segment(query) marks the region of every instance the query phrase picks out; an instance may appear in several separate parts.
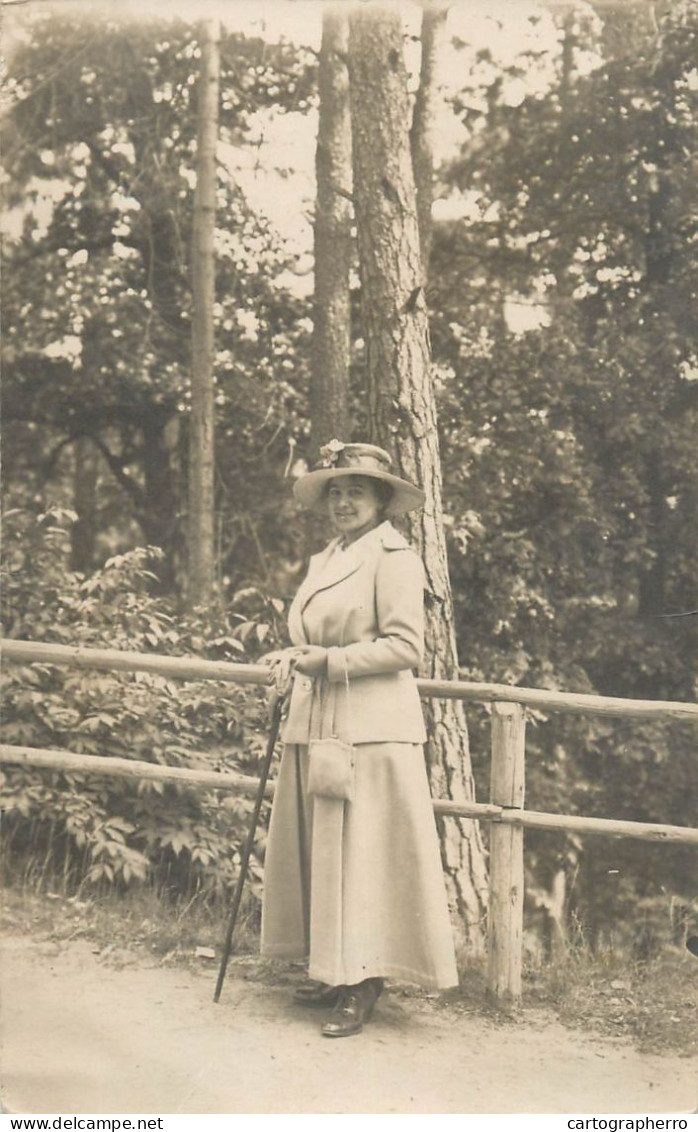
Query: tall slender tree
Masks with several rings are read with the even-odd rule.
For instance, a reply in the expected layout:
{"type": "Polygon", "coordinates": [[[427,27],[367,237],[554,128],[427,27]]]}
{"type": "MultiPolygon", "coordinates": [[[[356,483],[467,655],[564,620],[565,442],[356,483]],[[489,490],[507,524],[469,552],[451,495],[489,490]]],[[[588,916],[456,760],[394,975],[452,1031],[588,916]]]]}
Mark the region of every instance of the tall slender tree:
{"type": "Polygon", "coordinates": [[[421,57],[419,86],[416,93],[410,135],[422,259],[424,270],[428,272],[431,245],[434,166],[434,137],[436,126],[436,110],[438,99],[438,63],[440,42],[447,15],[447,7],[433,0],[425,0],[422,12],[421,27],[421,57]]]}
{"type": "MultiPolygon", "coordinates": [[[[444,531],[438,437],[414,179],[409,134],[409,110],[400,11],[370,3],[354,8],[350,18],[349,68],[354,162],[354,195],[359,252],[364,327],[368,357],[368,387],[372,438],[392,452],[399,473],[422,484],[428,497],[424,510],[408,517],[409,534],[425,562],[427,581],[426,624],[427,653],[426,676],[451,679],[459,672],[444,531]]],[[[470,946],[480,948],[486,895],[485,856],[476,823],[468,821],[443,823],[440,829],[443,863],[453,903],[461,917],[470,946]]],[[[426,751],[433,794],[456,799],[474,796],[464,709],[458,700],[436,700],[427,704],[429,743],[426,751]]]]}
{"type": "Polygon", "coordinates": [[[192,330],[192,369],[189,461],[189,490],[188,601],[193,606],[208,602],[213,592],[215,555],[214,550],[214,334],[215,268],[214,238],[216,193],[216,148],[218,131],[219,81],[220,65],[218,20],[210,19],[201,23],[201,62],[198,87],[197,178],[194,202],[192,264],[193,307],[192,330]]]}
{"type": "Polygon", "coordinates": [[[324,8],[319,67],[319,114],[316,157],[316,203],[314,237],[315,276],[313,345],[311,387],[312,446],[315,452],[333,436],[347,436],[349,432],[348,385],[350,343],[350,269],[352,257],[351,158],[351,131],[347,66],[348,26],[346,13],[336,6],[324,8]]]}
{"type": "Polygon", "coordinates": [[[97,491],[99,468],[99,454],[93,443],[88,437],[83,436],[78,438],[73,446],[74,460],[74,506],[77,519],[71,529],[71,569],[81,573],[89,573],[94,565],[97,524],[97,491]]]}

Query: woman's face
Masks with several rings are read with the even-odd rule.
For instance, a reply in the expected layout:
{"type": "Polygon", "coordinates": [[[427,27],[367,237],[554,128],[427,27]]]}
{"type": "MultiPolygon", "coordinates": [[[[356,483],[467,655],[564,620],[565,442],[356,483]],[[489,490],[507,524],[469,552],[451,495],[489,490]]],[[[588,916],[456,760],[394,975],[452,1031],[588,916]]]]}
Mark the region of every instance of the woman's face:
{"type": "Polygon", "coordinates": [[[351,543],[376,526],[382,521],[382,505],[374,484],[371,478],[359,475],[353,475],[339,478],[330,483],[328,491],[329,514],[334,527],[344,538],[347,543],[351,543]]]}

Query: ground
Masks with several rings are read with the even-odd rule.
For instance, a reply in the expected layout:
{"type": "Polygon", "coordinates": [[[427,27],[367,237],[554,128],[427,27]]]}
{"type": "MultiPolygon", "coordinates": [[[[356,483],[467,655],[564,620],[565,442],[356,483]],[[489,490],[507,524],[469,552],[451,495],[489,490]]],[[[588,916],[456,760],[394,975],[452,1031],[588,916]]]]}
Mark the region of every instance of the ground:
{"type": "Polygon", "coordinates": [[[373,1021],[362,1034],[336,1042],[321,1038],[321,1014],[292,1004],[292,987],[301,972],[273,968],[251,957],[233,957],[219,1005],[212,1001],[218,962],[201,956],[188,966],[172,965],[159,956],[84,938],[57,939],[44,932],[17,930],[17,923],[5,937],[1,969],[3,1102],[9,1111],[34,1114],[329,1113],[494,1113],[681,1114],[694,1111],[698,1097],[696,1065],[684,1052],[639,1052],[631,1039],[613,1040],[594,1030],[569,1029],[544,1007],[528,1007],[516,1021],[488,1014],[462,994],[449,1001],[392,987],[380,1001],[373,1021]]]}

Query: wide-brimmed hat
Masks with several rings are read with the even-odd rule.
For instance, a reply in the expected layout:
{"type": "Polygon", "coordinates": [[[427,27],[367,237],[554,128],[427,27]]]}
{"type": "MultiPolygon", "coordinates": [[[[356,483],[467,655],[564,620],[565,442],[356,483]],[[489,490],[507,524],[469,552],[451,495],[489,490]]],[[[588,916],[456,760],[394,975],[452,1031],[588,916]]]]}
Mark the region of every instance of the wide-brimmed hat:
{"type": "Polygon", "coordinates": [[[325,489],[330,480],[353,475],[361,475],[387,483],[393,488],[393,494],[386,508],[386,515],[396,515],[424,506],[425,494],[420,488],[389,471],[392,463],[390,455],[383,449],[372,444],[346,443],[334,439],[320,449],[321,461],[317,468],[299,478],[294,485],[294,495],[303,506],[310,509],[324,511],[326,506],[325,489]]]}

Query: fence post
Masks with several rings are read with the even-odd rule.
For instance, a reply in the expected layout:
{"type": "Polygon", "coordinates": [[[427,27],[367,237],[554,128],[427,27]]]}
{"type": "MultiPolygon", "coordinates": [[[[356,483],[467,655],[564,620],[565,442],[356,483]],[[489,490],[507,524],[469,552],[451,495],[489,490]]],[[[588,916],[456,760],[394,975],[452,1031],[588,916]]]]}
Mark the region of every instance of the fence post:
{"type": "MultiPolygon", "coordinates": [[[[522,936],[524,888],[523,843],[523,828],[499,823],[493,820],[490,829],[488,955],[487,992],[498,1005],[510,1010],[517,1006],[521,997],[522,936]]],[[[523,706],[513,702],[493,703],[491,718],[491,771],[490,802],[508,809],[522,809],[524,797],[525,757],[525,720],[523,706]]]]}

